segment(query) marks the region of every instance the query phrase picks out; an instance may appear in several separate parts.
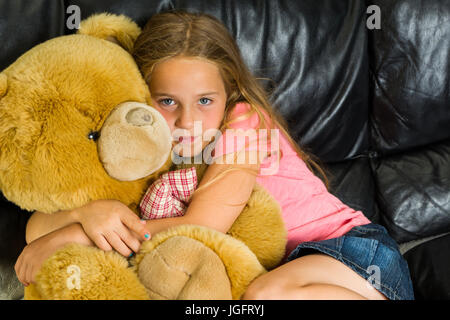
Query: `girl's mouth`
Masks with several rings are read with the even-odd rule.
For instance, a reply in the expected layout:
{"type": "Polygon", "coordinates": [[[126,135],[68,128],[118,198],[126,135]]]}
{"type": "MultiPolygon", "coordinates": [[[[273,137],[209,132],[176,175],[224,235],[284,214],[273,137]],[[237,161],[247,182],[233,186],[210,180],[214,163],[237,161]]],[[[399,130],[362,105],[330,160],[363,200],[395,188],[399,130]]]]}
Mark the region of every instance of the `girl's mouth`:
{"type": "Polygon", "coordinates": [[[193,136],[180,136],[178,142],[181,143],[193,143],[194,141],[197,137],[193,136]]]}

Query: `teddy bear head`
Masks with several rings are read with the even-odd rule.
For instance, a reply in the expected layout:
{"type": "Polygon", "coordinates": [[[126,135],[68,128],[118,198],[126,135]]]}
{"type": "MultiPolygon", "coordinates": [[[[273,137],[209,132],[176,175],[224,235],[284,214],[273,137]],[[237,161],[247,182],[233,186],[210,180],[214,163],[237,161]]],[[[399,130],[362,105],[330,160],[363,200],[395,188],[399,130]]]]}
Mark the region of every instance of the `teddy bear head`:
{"type": "Polygon", "coordinates": [[[150,181],[170,166],[171,133],[163,117],[150,105],[150,93],[130,53],[141,28],[128,18],[109,14],[99,14],[82,21],[77,34],[63,36],[51,39],[27,51],[11,65],[0,73],[0,189],[6,198],[27,210],[37,210],[49,213],[74,208],[96,199],[117,199],[135,209],[150,181]]]}

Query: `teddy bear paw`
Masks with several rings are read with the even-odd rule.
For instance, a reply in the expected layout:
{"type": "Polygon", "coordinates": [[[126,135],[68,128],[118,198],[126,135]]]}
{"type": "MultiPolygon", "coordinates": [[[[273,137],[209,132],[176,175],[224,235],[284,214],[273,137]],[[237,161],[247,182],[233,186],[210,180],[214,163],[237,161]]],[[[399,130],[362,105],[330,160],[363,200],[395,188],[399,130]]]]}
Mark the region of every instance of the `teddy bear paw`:
{"type": "Polygon", "coordinates": [[[147,289],[150,299],[167,300],[210,300],[226,300],[231,299],[231,286],[229,278],[223,262],[215,252],[201,242],[185,236],[175,236],[168,239],[162,243],[153,250],[146,254],[139,265],[138,271],[138,275],[141,282],[147,289]]]}

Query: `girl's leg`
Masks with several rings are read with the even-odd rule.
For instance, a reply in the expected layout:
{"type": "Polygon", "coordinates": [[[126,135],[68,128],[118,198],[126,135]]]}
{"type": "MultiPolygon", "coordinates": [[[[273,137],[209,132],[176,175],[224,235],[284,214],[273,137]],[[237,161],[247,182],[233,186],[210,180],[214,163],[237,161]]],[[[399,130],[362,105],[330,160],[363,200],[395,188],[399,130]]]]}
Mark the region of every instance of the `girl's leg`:
{"type": "Polygon", "coordinates": [[[305,256],[291,261],[263,275],[252,282],[243,297],[243,299],[256,299],[260,300],[277,299],[304,299],[309,300],[318,299],[322,300],[329,299],[387,299],[384,295],[371,286],[366,280],[344,264],[337,260],[329,256],[319,253],[305,256]]]}

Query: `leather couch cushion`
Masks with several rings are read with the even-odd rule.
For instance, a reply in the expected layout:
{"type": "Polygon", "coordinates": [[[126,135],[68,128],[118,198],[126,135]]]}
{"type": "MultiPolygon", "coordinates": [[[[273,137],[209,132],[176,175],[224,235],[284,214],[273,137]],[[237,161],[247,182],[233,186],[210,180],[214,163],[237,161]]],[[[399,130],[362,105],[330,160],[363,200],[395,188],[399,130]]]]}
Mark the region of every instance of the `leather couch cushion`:
{"type": "Polygon", "coordinates": [[[384,0],[369,1],[382,9],[382,29],[369,31],[369,45],[371,80],[371,111],[370,115],[372,152],[376,155],[372,160],[373,175],[375,179],[376,199],[380,212],[381,221],[396,241],[401,243],[450,231],[450,193],[450,110],[449,106],[450,96],[450,53],[450,2],[422,0],[413,1],[403,0],[394,1],[384,0]]]}
{"type": "Polygon", "coordinates": [[[443,143],[438,143],[412,151],[377,159],[373,162],[377,199],[382,215],[382,221],[393,238],[399,243],[405,242],[443,233],[450,230],[450,141],[443,143]]]}
{"type": "Polygon", "coordinates": [[[449,300],[450,298],[450,247],[450,234],[437,238],[424,243],[406,252],[404,256],[407,261],[410,270],[416,299],[420,300],[429,299],[441,299],[449,300]]]}
{"type": "Polygon", "coordinates": [[[450,110],[449,106],[450,88],[450,1],[408,0],[377,0],[370,2],[382,8],[382,28],[370,33],[371,68],[374,88],[372,119],[372,134],[374,147],[379,153],[386,154],[421,146],[450,138],[450,110]]]}
{"type": "Polygon", "coordinates": [[[370,160],[366,157],[362,157],[357,159],[330,164],[326,164],[323,168],[327,171],[327,176],[330,182],[329,191],[350,207],[356,210],[362,211],[365,216],[374,223],[378,223],[380,220],[380,216],[376,201],[375,203],[376,190],[369,163],[370,160]]]}
{"type": "Polygon", "coordinates": [[[14,1],[0,1],[0,37],[1,41],[0,60],[0,71],[8,66],[17,59],[19,55],[27,51],[34,46],[46,40],[63,34],[65,22],[64,19],[64,1],[46,0],[35,0],[31,1],[23,0],[18,0],[14,1]]]}

